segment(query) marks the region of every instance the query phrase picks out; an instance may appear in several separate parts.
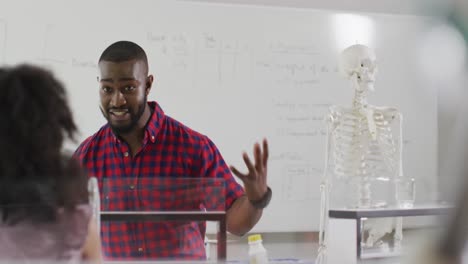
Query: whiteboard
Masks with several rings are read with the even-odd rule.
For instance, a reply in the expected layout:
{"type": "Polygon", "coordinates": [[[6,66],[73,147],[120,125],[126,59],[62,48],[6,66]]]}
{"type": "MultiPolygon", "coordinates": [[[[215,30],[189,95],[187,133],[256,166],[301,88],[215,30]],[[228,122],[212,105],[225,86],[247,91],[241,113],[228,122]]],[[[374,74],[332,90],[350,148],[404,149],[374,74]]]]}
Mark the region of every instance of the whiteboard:
{"type": "MultiPolygon", "coordinates": [[[[318,229],[319,217],[319,185],[324,163],[325,126],[323,119],[330,104],[350,105],[353,96],[349,84],[338,75],[336,62],[339,38],[346,33],[336,25],[337,13],[319,10],[150,0],[128,1],[34,1],[2,0],[0,11],[0,62],[8,65],[25,62],[38,64],[53,70],[68,88],[71,104],[81,132],[79,142],[97,131],[105,122],[98,108],[97,60],[105,47],[118,40],[130,40],[140,44],[147,52],[155,81],[149,99],[158,101],[166,113],[211,138],[218,147],[228,163],[243,168],[241,153],[245,150],[251,154],[253,143],[267,137],[271,148],[268,181],[274,192],[272,202],[253,231],[265,232],[313,231],[318,229]]],[[[376,14],[361,14],[372,23],[374,32],[372,46],[377,53],[379,68],[375,92],[369,98],[370,104],[397,107],[404,114],[404,173],[417,179],[417,198],[419,202],[433,201],[437,192],[437,92],[421,85],[414,56],[419,38],[431,20],[425,17],[376,14]]],[[[355,35],[356,41],[360,41],[361,36],[355,35]]]]}

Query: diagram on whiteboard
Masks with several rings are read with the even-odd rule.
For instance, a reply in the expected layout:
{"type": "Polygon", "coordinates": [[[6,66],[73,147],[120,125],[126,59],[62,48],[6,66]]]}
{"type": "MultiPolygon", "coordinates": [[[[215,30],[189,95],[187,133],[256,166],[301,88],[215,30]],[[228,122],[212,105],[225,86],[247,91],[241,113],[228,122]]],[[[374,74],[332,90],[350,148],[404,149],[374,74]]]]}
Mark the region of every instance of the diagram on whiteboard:
{"type": "Polygon", "coordinates": [[[311,200],[317,197],[315,192],[309,191],[314,188],[316,184],[315,178],[321,173],[321,169],[314,168],[309,165],[291,165],[285,167],[282,173],[284,177],[283,180],[282,191],[283,199],[287,201],[304,201],[311,200]]]}

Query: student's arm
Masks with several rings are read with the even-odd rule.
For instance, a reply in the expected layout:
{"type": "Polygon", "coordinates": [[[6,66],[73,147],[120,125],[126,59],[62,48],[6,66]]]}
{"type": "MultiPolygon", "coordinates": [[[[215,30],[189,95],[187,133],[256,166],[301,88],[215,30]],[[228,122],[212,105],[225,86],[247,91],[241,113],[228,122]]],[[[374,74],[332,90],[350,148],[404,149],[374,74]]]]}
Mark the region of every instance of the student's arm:
{"type": "Polygon", "coordinates": [[[97,264],[101,264],[102,262],[102,257],[100,237],[97,227],[96,222],[94,218],[92,218],[88,226],[88,232],[86,240],[82,250],[82,256],[83,260],[87,263],[97,264]]]}
{"type": "Polygon", "coordinates": [[[254,163],[252,163],[246,153],[243,154],[244,161],[248,169],[248,173],[240,173],[235,167],[231,166],[232,172],[244,183],[245,195],[238,198],[233,204],[227,212],[227,227],[228,231],[236,235],[243,235],[246,233],[258,222],[262,215],[263,209],[268,203],[271,198],[271,191],[267,185],[267,171],[268,149],[268,144],[265,138],[263,141],[263,152],[258,142],[254,146],[254,163]]]}

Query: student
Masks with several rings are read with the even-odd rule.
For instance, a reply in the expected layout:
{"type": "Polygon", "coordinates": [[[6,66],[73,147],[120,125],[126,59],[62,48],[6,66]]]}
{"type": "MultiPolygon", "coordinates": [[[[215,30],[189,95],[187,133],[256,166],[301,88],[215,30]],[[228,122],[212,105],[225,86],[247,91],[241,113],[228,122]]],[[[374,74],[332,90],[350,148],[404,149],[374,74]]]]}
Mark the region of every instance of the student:
{"type": "MultiPolygon", "coordinates": [[[[232,167],[232,172],[243,181],[245,190],[235,180],[217,148],[209,138],[191,129],[165,114],[158,103],[146,101],[153,84],[153,76],[148,74],[148,63],[145,51],[135,43],[127,41],[119,41],[106,48],[99,59],[100,76],[98,77],[100,102],[100,109],[108,123],[81,144],[75,154],[91,175],[96,176],[100,184],[127,179],[135,183],[142,179],[154,178],[177,179],[183,177],[206,179],[215,178],[224,179],[226,188],[225,205],[227,212],[227,230],[233,234],[242,235],[248,232],[259,220],[271,197],[271,190],[267,185],[268,144],[264,139],[262,148],[258,143],[254,145],[254,162],[251,161],[246,153],[242,155],[249,171],[245,174],[232,167]]],[[[103,250],[107,258],[117,259],[136,258],[163,259],[205,259],[204,239],[205,225],[194,223],[129,223],[108,223],[102,225],[103,250]]],[[[155,201],[155,192],[139,192],[138,188],[130,192],[123,189],[113,192],[111,203],[115,206],[114,210],[138,210],[134,205],[145,203],[159,205],[153,210],[170,210],[172,200],[181,198],[174,193],[155,201]]]]}
{"type": "Polygon", "coordinates": [[[0,68],[0,144],[1,148],[0,161],[0,261],[14,263],[33,261],[79,263],[86,261],[97,263],[101,262],[100,243],[96,225],[91,216],[91,207],[88,203],[87,177],[77,162],[61,153],[63,143],[66,138],[73,139],[76,128],[66,97],[64,87],[48,71],[32,66],[23,65],[11,68],[0,68]]]}

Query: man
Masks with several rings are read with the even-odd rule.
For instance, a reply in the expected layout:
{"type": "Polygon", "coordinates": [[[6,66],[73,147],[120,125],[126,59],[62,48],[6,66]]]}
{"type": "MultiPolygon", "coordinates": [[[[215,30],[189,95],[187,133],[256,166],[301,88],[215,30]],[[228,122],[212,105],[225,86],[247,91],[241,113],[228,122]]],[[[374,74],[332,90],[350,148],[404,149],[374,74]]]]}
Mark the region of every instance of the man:
{"type": "MultiPolygon", "coordinates": [[[[249,171],[245,174],[232,167],[232,172],[243,181],[245,190],[237,184],[218,150],[208,137],[194,131],[166,115],[156,102],[148,102],[147,98],[153,83],[153,76],[148,74],[148,62],[144,50],[136,44],[128,41],[119,41],[109,46],[102,54],[99,60],[100,108],[108,123],[81,144],[75,154],[89,173],[99,179],[104,208],[115,210],[140,210],[144,209],[159,210],[171,210],[171,206],[176,206],[176,201],[182,199],[180,191],[173,193],[139,191],[132,188],[137,181],[146,180],[144,187],[152,186],[159,191],[157,179],[176,179],[185,177],[205,179],[223,179],[225,183],[225,208],[227,212],[227,230],[233,234],[242,235],[249,231],[259,220],[271,197],[271,191],[266,184],[267,172],[268,145],[265,139],[261,147],[257,142],[254,146],[254,159],[253,163],[245,152],[242,157],[249,171]],[[125,189],[115,187],[124,179],[128,179],[130,188],[125,189]]],[[[105,256],[113,259],[138,258],[161,259],[165,258],[188,259],[205,259],[204,241],[205,225],[194,223],[117,223],[103,223],[101,232],[105,256]]]]}

